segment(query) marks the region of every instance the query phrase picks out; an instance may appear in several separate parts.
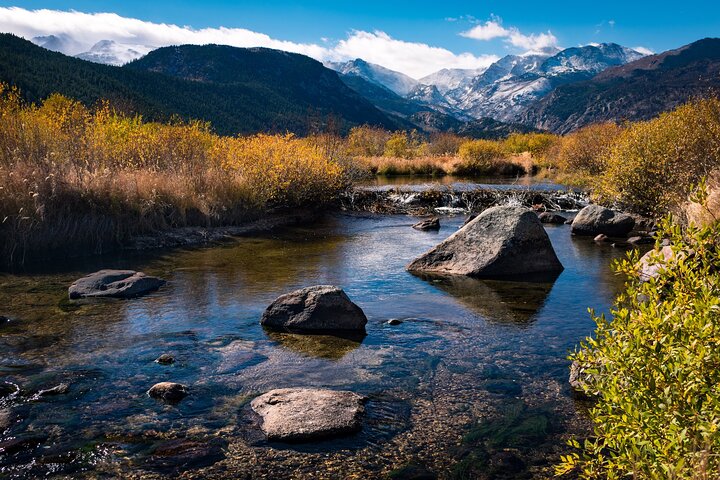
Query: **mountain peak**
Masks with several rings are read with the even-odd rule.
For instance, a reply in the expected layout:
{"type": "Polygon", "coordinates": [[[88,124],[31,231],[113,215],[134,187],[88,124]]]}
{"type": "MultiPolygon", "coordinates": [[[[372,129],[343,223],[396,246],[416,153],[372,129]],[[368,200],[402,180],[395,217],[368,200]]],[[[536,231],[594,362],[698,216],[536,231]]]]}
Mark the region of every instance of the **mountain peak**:
{"type": "Polygon", "coordinates": [[[388,89],[401,96],[406,96],[418,85],[418,81],[400,72],[394,71],[382,66],[357,58],[357,59],[344,62],[329,62],[325,65],[339,72],[344,75],[355,75],[388,89]]]}

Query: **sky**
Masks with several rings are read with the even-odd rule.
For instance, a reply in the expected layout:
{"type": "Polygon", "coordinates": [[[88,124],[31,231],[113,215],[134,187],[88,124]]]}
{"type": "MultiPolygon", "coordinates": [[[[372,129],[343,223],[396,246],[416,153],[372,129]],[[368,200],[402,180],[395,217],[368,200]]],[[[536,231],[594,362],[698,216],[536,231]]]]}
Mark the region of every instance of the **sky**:
{"type": "Polygon", "coordinates": [[[601,2],[576,1],[460,1],[386,0],[340,1],[318,0],[299,2],[270,0],[256,1],[205,0],[201,2],[182,0],[124,0],[120,1],[58,0],[30,0],[10,2],[0,0],[0,30],[29,38],[39,35],[67,35],[74,40],[65,53],[74,54],[88,50],[96,41],[110,39],[123,43],[156,47],[181,43],[219,43],[245,47],[264,46],[302,53],[322,61],[342,61],[359,57],[418,79],[442,68],[483,68],[503,55],[545,51],[591,43],[614,42],[648,53],[672,49],[708,36],[720,36],[720,2],[687,0],[679,2],[605,0],[601,2]]]}

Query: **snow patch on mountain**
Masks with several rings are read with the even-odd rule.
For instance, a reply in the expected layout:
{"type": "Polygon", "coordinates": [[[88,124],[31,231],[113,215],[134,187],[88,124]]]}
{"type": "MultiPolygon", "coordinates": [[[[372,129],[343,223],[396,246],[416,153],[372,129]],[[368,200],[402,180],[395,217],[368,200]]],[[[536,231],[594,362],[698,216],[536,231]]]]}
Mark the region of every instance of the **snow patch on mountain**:
{"type": "Polygon", "coordinates": [[[110,40],[103,40],[98,42],[87,51],[74,55],[78,58],[92,62],[119,66],[144,56],[156,48],[148,45],[137,45],[120,43],[110,40]]]}
{"type": "Polygon", "coordinates": [[[406,75],[360,59],[356,59],[349,61],[340,63],[334,62],[326,62],[326,66],[345,75],[355,75],[363,78],[366,80],[389,89],[399,95],[404,96],[408,95],[420,82],[406,75]]]}
{"type": "Polygon", "coordinates": [[[484,72],[487,68],[479,69],[442,69],[419,80],[420,84],[435,86],[440,93],[444,94],[450,91],[458,88],[466,84],[484,72]]]}

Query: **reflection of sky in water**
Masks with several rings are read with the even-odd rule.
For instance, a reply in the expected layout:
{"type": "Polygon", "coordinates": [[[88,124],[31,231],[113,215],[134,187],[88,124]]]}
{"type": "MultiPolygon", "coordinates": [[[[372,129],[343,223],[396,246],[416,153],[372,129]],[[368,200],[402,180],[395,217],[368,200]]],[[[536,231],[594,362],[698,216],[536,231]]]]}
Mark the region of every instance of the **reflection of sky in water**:
{"type": "MultiPolygon", "coordinates": [[[[8,308],[3,313],[19,319],[4,329],[0,351],[5,372],[12,356],[36,368],[11,370],[10,379],[29,388],[45,388],[67,379],[73,386],[73,394],[42,404],[23,403],[12,407],[24,418],[15,428],[49,429],[55,416],[75,412],[55,441],[75,447],[107,430],[130,432],[161,428],[216,427],[237,421],[237,398],[276,387],[313,385],[348,388],[375,395],[391,388],[421,397],[439,362],[461,374],[469,363],[478,372],[494,371],[530,390],[538,378],[564,385],[567,374],[566,353],[594,328],[586,308],[606,311],[620,283],[607,266],[623,252],[570,236],[568,226],[546,228],[565,270],[554,283],[519,285],[463,279],[453,283],[428,281],[410,275],[403,269],[409,261],[455,231],[464,222],[462,217],[440,219],[443,227],[438,234],[412,230],[413,217],[337,216],[308,227],[292,229],[266,237],[242,239],[222,247],[165,253],[154,257],[88,261],[74,270],[28,276],[0,276],[0,283],[7,287],[0,295],[0,304],[8,308]],[[324,283],[340,285],[369,317],[366,337],[350,339],[275,334],[264,331],[257,322],[264,308],[280,294],[304,286],[324,283]],[[68,309],[59,304],[68,284],[83,273],[111,265],[138,269],[167,278],[169,285],[148,297],[122,302],[99,302],[68,309]],[[151,384],[166,379],[190,384],[195,392],[176,408],[158,411],[143,393],[151,384]],[[172,352],[178,361],[171,367],[161,368],[152,361],[163,352],[172,352]],[[384,323],[392,317],[404,320],[399,326],[384,323]]],[[[462,379],[469,387],[479,388],[485,380],[479,372],[462,379]]]]}

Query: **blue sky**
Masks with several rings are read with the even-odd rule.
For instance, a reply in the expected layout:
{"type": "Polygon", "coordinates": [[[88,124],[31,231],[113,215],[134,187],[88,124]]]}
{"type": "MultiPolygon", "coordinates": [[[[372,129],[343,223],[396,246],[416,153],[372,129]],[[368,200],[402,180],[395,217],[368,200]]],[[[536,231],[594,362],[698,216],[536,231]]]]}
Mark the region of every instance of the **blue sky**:
{"type": "MultiPolygon", "coordinates": [[[[299,2],[265,0],[261,2],[206,0],[202,2],[157,0],[147,1],[31,0],[8,2],[0,0],[0,7],[20,7],[27,10],[46,9],[64,11],[73,10],[84,13],[111,12],[125,18],[191,27],[195,30],[222,27],[242,29],[264,34],[275,40],[333,50],[337,43],[352,37],[353,32],[382,33],[392,40],[441,48],[460,56],[469,55],[456,61],[445,55],[427,56],[426,60],[440,67],[468,67],[501,55],[554,46],[566,47],[596,42],[616,42],[629,47],[644,47],[657,52],[677,47],[706,36],[720,36],[720,1],[689,1],[668,3],[606,0],[601,2],[477,1],[473,2],[386,0],[367,0],[352,2],[318,0],[299,2]]],[[[415,50],[417,66],[401,58],[402,45],[395,44],[394,54],[376,55],[376,63],[383,63],[417,77],[435,66],[422,67],[422,49],[415,50]]],[[[378,40],[365,38],[365,42],[359,42],[342,50],[344,56],[383,50],[378,40]]],[[[27,33],[11,19],[0,17],[0,30],[11,31],[26,36],[37,31],[27,33]]],[[[318,58],[336,53],[316,53],[311,47],[298,47],[294,49],[318,58]]],[[[146,39],[141,35],[136,35],[138,44],[146,39]]],[[[235,42],[241,47],[249,40],[235,42]]],[[[44,25],[36,20],[34,25],[44,25]]]]}

